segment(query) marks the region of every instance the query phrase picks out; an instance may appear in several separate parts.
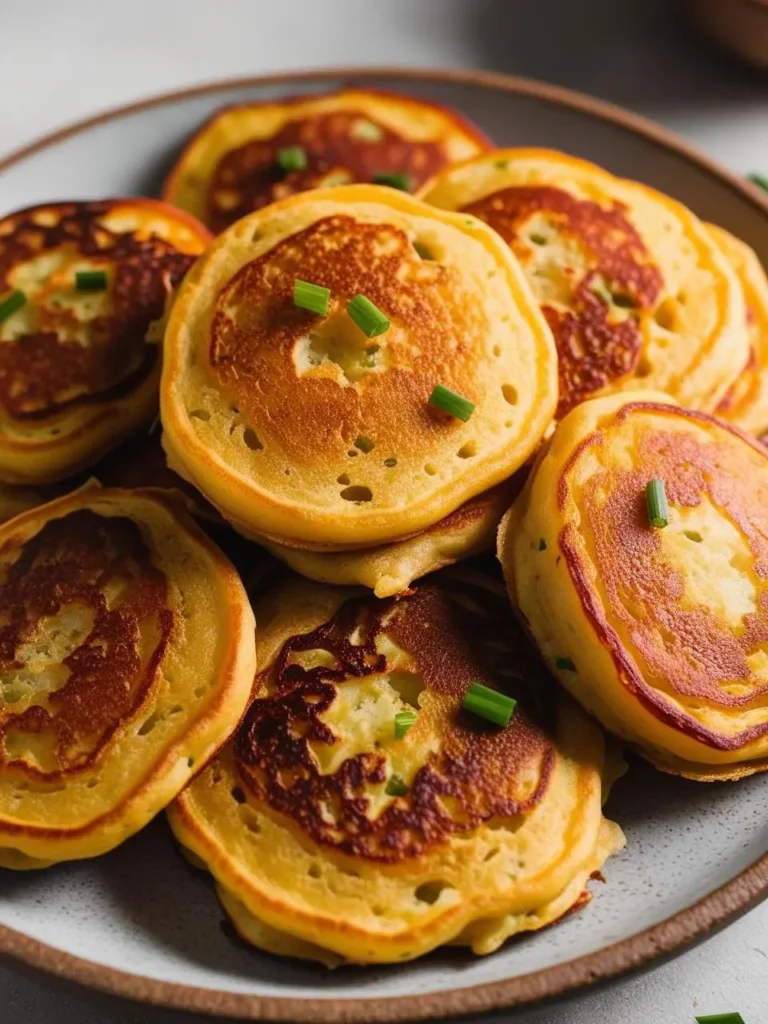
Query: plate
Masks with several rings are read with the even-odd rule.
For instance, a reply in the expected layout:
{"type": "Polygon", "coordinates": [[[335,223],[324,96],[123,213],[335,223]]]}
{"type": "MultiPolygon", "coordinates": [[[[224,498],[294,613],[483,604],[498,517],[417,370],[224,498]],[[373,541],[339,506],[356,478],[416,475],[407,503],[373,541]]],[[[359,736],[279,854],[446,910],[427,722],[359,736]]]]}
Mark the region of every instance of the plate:
{"type": "MultiPolygon", "coordinates": [[[[659,774],[642,763],[633,763],[629,775],[616,786],[607,811],[626,830],[628,849],[608,862],[605,884],[594,883],[591,906],[551,928],[510,942],[495,955],[480,959],[445,949],[408,965],[342,969],[333,973],[312,965],[277,960],[239,946],[224,927],[210,880],[181,861],[162,819],[108,856],[34,873],[0,872],[0,951],[94,987],[156,1003],[255,1020],[375,1022],[421,1019],[515,1006],[565,993],[671,954],[712,933],[768,895],[768,776],[717,785],[697,784],[659,774]]],[[[168,95],[104,114],[56,133],[0,162],[1,212],[47,200],[129,194],[157,195],[163,177],[188,134],[220,105],[338,88],[350,82],[413,94],[452,106],[468,115],[500,145],[537,145],[561,148],[658,187],[750,242],[768,265],[768,204],[762,194],[644,119],[591,99],[543,84],[484,73],[354,69],[283,75],[214,84],[168,95]]]]}

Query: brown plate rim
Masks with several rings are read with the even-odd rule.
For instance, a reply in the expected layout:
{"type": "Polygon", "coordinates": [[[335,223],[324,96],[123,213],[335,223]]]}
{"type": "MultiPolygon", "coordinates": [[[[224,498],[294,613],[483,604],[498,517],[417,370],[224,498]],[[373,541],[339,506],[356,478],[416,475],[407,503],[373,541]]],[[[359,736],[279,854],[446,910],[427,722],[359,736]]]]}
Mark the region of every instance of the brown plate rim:
{"type": "MultiPolygon", "coordinates": [[[[162,1006],[252,1020],[291,1021],[321,1024],[390,1022],[428,1019],[516,1007],[564,995],[670,956],[711,935],[768,897],[768,853],[724,885],[671,917],[624,940],[587,955],[514,978],[421,995],[378,998],[339,998],[317,999],[263,996],[192,986],[131,974],[76,956],[0,924],[0,953],[11,955],[30,965],[105,992],[162,1006]]],[[[0,172],[70,137],[121,117],[190,97],[247,87],[344,80],[360,83],[368,79],[464,84],[538,99],[616,124],[675,154],[724,183],[768,217],[768,195],[715,162],[672,133],[641,116],[577,92],[533,80],[487,71],[374,66],[329,68],[234,78],[168,92],[86,118],[45,136],[0,160],[0,172]]]]}

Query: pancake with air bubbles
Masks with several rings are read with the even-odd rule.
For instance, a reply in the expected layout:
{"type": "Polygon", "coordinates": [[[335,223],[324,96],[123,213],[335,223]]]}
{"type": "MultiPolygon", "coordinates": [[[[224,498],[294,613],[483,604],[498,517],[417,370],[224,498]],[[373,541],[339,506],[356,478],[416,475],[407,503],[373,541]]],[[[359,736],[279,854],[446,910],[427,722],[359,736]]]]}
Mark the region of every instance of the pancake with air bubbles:
{"type": "Polygon", "coordinates": [[[514,933],[541,928],[583,901],[587,880],[624,841],[619,829],[601,815],[605,748],[600,731],[564,693],[558,696],[521,632],[510,627],[508,606],[500,583],[478,574],[440,574],[395,601],[355,595],[355,591],[292,580],[257,603],[259,669],[254,700],[234,740],[206,767],[169,810],[171,825],[182,846],[213,873],[226,911],[243,938],[264,950],[336,964],[345,961],[385,963],[411,959],[445,943],[469,946],[477,954],[491,953],[514,933]],[[468,686],[478,680],[520,700],[507,728],[498,728],[460,709],[468,686]],[[416,711],[416,722],[403,738],[395,739],[394,718],[403,711],[416,711]]]}
{"type": "Polygon", "coordinates": [[[30,485],[59,481],[93,465],[104,452],[135,431],[150,424],[156,414],[160,359],[158,346],[145,341],[149,326],[163,314],[167,296],[209,241],[210,233],[190,216],[163,203],[143,198],[46,204],[13,213],[0,220],[0,295],[4,299],[20,291],[27,301],[0,322],[0,482],[30,485]],[[77,274],[107,275],[96,289],[81,290],[77,284],[77,274]]]}
{"type": "Polygon", "coordinates": [[[255,666],[253,615],[240,579],[220,551],[189,519],[180,504],[155,491],[104,489],[93,485],[18,517],[0,530],[0,866],[23,869],[105,853],[137,831],[174,798],[197,770],[230,737],[249,699],[255,666]]]}
{"type": "Polygon", "coordinates": [[[500,532],[500,555],[513,599],[544,656],[563,684],[608,727],[662,769],[696,779],[735,779],[768,768],[768,461],[766,449],[736,429],[707,415],[680,408],[667,397],[650,391],[593,400],[577,408],[562,421],[500,532]],[[670,520],[664,529],[650,527],[645,490],[650,480],[664,481],[670,520]]]}
{"type": "Polygon", "coordinates": [[[161,403],[164,445],[172,468],[191,482],[243,533],[310,549],[339,550],[374,546],[405,538],[438,522],[468,500],[507,478],[530,456],[549,423],[556,400],[556,357],[551,335],[516,261],[501,240],[480,221],[436,210],[393,189],[367,184],[302,193],[243,219],[219,237],[186,278],[177,295],[165,335],[161,403]],[[387,332],[369,339],[345,310],[357,294],[365,295],[391,322],[387,332]],[[330,289],[328,315],[319,315],[293,305],[293,287],[298,278],[330,289]],[[428,404],[437,383],[459,394],[476,406],[466,423],[428,404]]]}
{"type": "Polygon", "coordinates": [[[397,174],[408,189],[414,190],[445,165],[474,156],[490,147],[489,141],[472,123],[454,112],[431,103],[406,96],[353,89],[339,92],[229,107],[217,112],[190,140],[164,184],[164,199],[192,213],[217,233],[245,215],[295,193],[321,187],[373,181],[377,175],[397,174]],[[302,166],[282,168],[279,154],[299,148],[303,154],[302,166]]]}
{"type": "Polygon", "coordinates": [[[642,184],[621,179],[590,163],[558,152],[538,149],[508,149],[486,154],[438,174],[419,194],[428,202],[447,210],[459,210],[487,222],[507,241],[519,259],[554,334],[558,350],[560,386],[559,418],[580,402],[596,395],[641,387],[663,390],[690,407],[713,411],[746,362],[749,348],[744,299],[737,277],[707,229],[684,205],[642,184]]]}
{"type": "Polygon", "coordinates": [[[274,555],[301,575],[317,581],[339,585],[363,585],[373,590],[377,597],[389,597],[406,590],[414,580],[460,561],[493,549],[499,523],[522,484],[524,470],[520,470],[512,479],[474,498],[434,525],[408,539],[375,548],[343,552],[325,552],[309,551],[261,540],[262,544],[274,555]]]}
{"type": "Polygon", "coordinates": [[[749,355],[740,375],[719,403],[716,412],[718,416],[757,436],[768,430],[768,278],[759,258],[753,249],[724,229],[712,224],[707,227],[741,282],[746,302],[750,348],[749,355]]]}

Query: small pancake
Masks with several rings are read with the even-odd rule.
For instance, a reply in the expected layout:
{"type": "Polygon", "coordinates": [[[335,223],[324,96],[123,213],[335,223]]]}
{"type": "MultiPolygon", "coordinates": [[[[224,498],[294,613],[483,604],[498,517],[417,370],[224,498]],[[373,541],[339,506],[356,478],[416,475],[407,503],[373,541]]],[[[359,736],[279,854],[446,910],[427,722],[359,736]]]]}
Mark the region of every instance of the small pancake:
{"type": "Polygon", "coordinates": [[[512,479],[472,499],[441,521],[409,539],[376,548],[345,552],[314,552],[261,540],[262,545],[271,553],[300,574],[316,581],[339,585],[360,585],[370,588],[379,599],[392,596],[406,590],[414,580],[464,559],[493,549],[499,524],[522,485],[525,471],[519,470],[512,479]]]}
{"type": "Polygon", "coordinates": [[[413,191],[444,166],[490,149],[490,141],[469,121],[444,107],[405,96],[354,89],[315,96],[293,97],[274,102],[232,106],[217,112],[192,137],[167,178],[162,197],[189,212],[218,233],[243,216],[297,192],[320,187],[372,181],[376,174],[406,173],[413,191]],[[307,156],[305,169],[284,171],[278,160],[279,151],[300,146],[307,156]]]}
{"type": "Polygon", "coordinates": [[[185,514],[181,505],[156,491],[128,491],[91,486],[16,518],[0,531],[0,867],[23,868],[106,853],[141,828],[168,803],[232,733],[249,699],[255,666],[253,614],[238,575],[218,549],[185,514]]]}
{"type": "Polygon", "coordinates": [[[158,347],[144,341],[150,323],[162,315],[167,294],[179,281],[211,238],[206,229],[187,215],[161,202],[144,199],[120,199],[91,202],[60,202],[29,208],[0,219],[0,296],[21,290],[27,302],[0,323],[0,482],[33,485],[63,480],[93,465],[103,453],[140,428],[149,425],[156,414],[160,361],[158,347]],[[107,273],[107,290],[77,290],[75,274],[95,271],[107,273]]]}
{"type": "Polygon", "coordinates": [[[165,335],[161,403],[164,445],[172,468],[199,489],[235,527],[246,534],[310,549],[341,550],[374,546],[405,538],[434,524],[472,498],[512,475],[535,449],[551,419],[556,400],[556,356],[551,334],[517,263],[501,240],[481,222],[436,210],[392,188],[356,185],[302,193],[243,219],[218,238],[192,270],[178,292],[165,335]],[[369,340],[346,312],[347,303],[361,292],[392,321],[387,333],[369,340]],[[329,314],[322,318],[292,304],[294,280],[303,279],[331,289],[329,314]],[[428,405],[433,389],[439,383],[476,404],[468,423],[428,405]]]}
{"type": "Polygon", "coordinates": [[[487,154],[441,173],[421,190],[421,198],[443,209],[459,210],[486,221],[508,242],[522,264],[555,336],[559,358],[560,396],[558,419],[580,402],[598,394],[643,387],[665,391],[692,408],[713,411],[747,359],[749,345],[744,300],[738,279],[704,225],[685,206],[642,184],[620,179],[591,163],[552,150],[510,149],[487,154]]]}
{"type": "Polygon", "coordinates": [[[601,803],[605,750],[601,732],[564,693],[559,695],[520,631],[510,629],[508,605],[501,584],[487,577],[465,573],[438,574],[395,601],[355,595],[353,591],[293,580],[257,603],[259,672],[254,700],[236,736],[168,809],[171,825],[181,844],[206,864],[218,882],[226,910],[242,937],[268,951],[330,962],[388,963],[409,960],[445,943],[468,945],[478,954],[491,953],[511,935],[547,925],[580,901],[588,879],[624,841],[619,828],[602,818],[601,803]],[[520,700],[508,727],[498,728],[460,709],[468,685],[479,680],[520,700]],[[416,709],[418,719],[403,739],[394,739],[394,715],[416,709]],[[392,795],[394,781],[408,792],[392,795]]]}
{"type": "Polygon", "coordinates": [[[759,435],[768,430],[768,278],[758,256],[751,247],[722,228],[710,223],[707,227],[736,274],[742,286],[746,302],[750,350],[748,359],[740,375],[717,406],[716,415],[752,434],[759,435]]]}
{"type": "Polygon", "coordinates": [[[768,769],[768,508],[768,452],[735,428],[704,414],[678,408],[669,398],[649,391],[597,399],[578,407],[562,421],[500,532],[500,555],[511,593],[542,653],[563,684],[611,731],[636,746],[647,759],[664,770],[699,780],[733,779],[768,769]],[[645,490],[652,478],[664,481],[670,512],[669,525],[659,530],[649,526],[645,490]]]}

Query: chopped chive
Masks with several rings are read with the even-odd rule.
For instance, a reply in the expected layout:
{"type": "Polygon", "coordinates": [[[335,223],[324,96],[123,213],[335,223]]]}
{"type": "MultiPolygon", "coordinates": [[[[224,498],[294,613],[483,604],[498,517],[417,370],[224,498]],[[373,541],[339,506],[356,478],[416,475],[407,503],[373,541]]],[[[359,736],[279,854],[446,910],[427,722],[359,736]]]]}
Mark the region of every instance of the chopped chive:
{"type": "Polygon", "coordinates": [[[494,163],[494,167],[498,169],[507,169],[510,163],[506,160],[495,160],[494,163]]]}
{"type": "Polygon", "coordinates": [[[409,191],[411,187],[411,179],[408,174],[401,172],[377,172],[372,175],[372,181],[377,184],[385,185],[403,191],[409,191]]]}
{"type": "Polygon", "coordinates": [[[757,172],[749,174],[747,177],[752,183],[767,191],[768,191],[768,175],[757,172]]]}
{"type": "Polygon", "coordinates": [[[438,384],[434,387],[429,399],[429,404],[464,422],[469,420],[475,408],[475,404],[442,385],[438,384]]]}
{"type": "Polygon", "coordinates": [[[368,338],[376,337],[385,333],[390,328],[390,321],[372,302],[360,293],[352,299],[347,306],[347,313],[368,338]]]}
{"type": "Polygon", "coordinates": [[[395,739],[402,739],[417,721],[417,716],[416,712],[410,711],[396,713],[394,720],[394,733],[395,739]]]}
{"type": "Polygon", "coordinates": [[[404,796],[409,792],[409,788],[406,782],[399,774],[395,773],[390,776],[385,787],[385,793],[390,796],[404,796]]]}
{"type": "Polygon", "coordinates": [[[539,540],[538,549],[540,551],[544,551],[547,549],[547,545],[546,541],[542,538],[539,540]]]}
{"type": "Polygon", "coordinates": [[[277,162],[283,171],[288,172],[305,170],[308,162],[306,150],[300,146],[293,146],[280,149],[277,153],[277,162]]]}
{"type": "Polygon", "coordinates": [[[560,670],[575,672],[577,671],[576,665],[572,659],[568,657],[556,657],[555,662],[556,668],[560,670]]]}
{"type": "Polygon", "coordinates": [[[669,525],[669,512],[665,489],[664,481],[659,479],[653,479],[646,485],[646,500],[648,520],[650,525],[654,528],[663,528],[669,525]]]}
{"type": "Polygon", "coordinates": [[[355,138],[363,141],[374,142],[382,141],[384,133],[381,127],[375,123],[367,119],[361,119],[354,122],[349,133],[355,138]]]}
{"type": "Polygon", "coordinates": [[[546,245],[548,240],[546,235],[538,232],[532,232],[529,236],[530,241],[537,245],[541,246],[546,245]]]}
{"type": "Polygon", "coordinates": [[[108,281],[106,271],[81,271],[75,273],[75,285],[77,290],[82,291],[102,291],[107,289],[108,281]]]}
{"type": "Polygon", "coordinates": [[[26,294],[20,290],[15,290],[8,295],[0,304],[0,323],[4,321],[20,309],[26,304],[27,300],[26,294]]]}
{"type": "Polygon", "coordinates": [[[298,307],[308,310],[321,316],[327,316],[329,307],[330,289],[296,278],[293,291],[293,303],[298,307]]]}
{"type": "Polygon", "coordinates": [[[724,1013],[711,1015],[700,1015],[695,1018],[697,1024],[744,1024],[744,1020],[739,1012],[724,1013]]]}
{"type": "Polygon", "coordinates": [[[503,727],[508,726],[517,702],[512,698],[480,683],[471,683],[467,691],[462,704],[463,709],[469,712],[503,727]]]}

